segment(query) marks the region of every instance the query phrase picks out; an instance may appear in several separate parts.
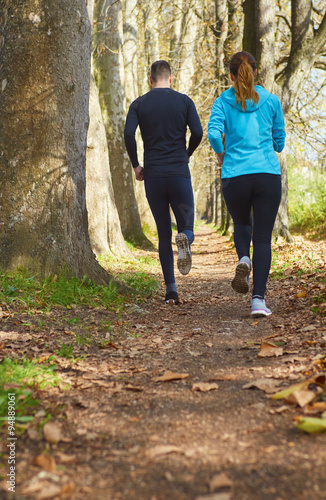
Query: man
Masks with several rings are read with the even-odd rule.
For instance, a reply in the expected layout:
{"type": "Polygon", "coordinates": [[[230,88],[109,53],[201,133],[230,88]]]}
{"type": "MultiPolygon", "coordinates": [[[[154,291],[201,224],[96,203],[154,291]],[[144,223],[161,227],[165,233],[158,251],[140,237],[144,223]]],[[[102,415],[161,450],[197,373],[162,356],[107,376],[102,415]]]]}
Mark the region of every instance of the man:
{"type": "Polygon", "coordinates": [[[176,243],[178,250],[178,269],[183,275],[188,274],[191,268],[191,259],[190,246],[194,239],[193,227],[194,223],[194,204],[189,165],[189,159],[201,141],[203,133],[201,124],[193,101],[187,96],[171,89],[172,78],[170,65],[164,59],[152,63],[150,81],[152,88],[149,92],[135,100],[130,106],[126,121],[124,135],[127,150],[138,181],[145,180],[145,190],[147,199],[157,226],[159,241],[159,255],[166,287],[165,301],[169,304],[178,304],[178,297],[174,274],[173,253],[171,241],[172,235],[170,212],[170,205],[174,213],[176,219],[178,231],[176,238],[176,243]],[[138,124],[144,145],[144,167],[140,166],[138,161],[135,134],[138,124]],[[192,131],[187,149],[186,145],[186,138],[187,127],[192,131]]]}

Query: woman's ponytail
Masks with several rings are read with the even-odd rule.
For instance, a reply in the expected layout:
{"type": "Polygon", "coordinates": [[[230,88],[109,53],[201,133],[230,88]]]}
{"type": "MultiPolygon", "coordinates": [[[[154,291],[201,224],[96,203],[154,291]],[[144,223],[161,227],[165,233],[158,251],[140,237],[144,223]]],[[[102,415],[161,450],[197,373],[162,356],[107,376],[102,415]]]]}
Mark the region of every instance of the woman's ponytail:
{"type": "Polygon", "coordinates": [[[246,100],[251,100],[256,103],[259,101],[259,96],[255,89],[254,79],[255,81],[254,72],[256,69],[256,65],[254,57],[250,54],[246,52],[237,52],[232,58],[230,64],[230,72],[235,78],[234,85],[236,96],[236,105],[239,101],[241,104],[241,108],[245,111],[247,107],[246,100]]]}

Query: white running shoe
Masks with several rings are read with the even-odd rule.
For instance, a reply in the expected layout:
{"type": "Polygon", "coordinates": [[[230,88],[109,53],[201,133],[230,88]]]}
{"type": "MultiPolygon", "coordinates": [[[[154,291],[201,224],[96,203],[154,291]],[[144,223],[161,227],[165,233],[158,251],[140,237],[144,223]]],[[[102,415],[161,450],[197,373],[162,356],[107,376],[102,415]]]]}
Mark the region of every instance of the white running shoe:
{"type": "Polygon", "coordinates": [[[240,260],[236,268],[235,275],[231,283],[232,288],[237,292],[240,293],[244,294],[248,292],[249,288],[249,282],[250,266],[247,262],[243,261],[240,260]]]}
{"type": "Polygon", "coordinates": [[[178,251],[177,267],[178,267],[180,274],[187,275],[190,271],[192,263],[192,259],[190,250],[189,241],[185,233],[178,233],[175,239],[178,251]]]}
{"type": "Polygon", "coordinates": [[[267,307],[264,299],[261,299],[256,297],[252,299],[251,304],[251,315],[257,317],[261,317],[268,316],[272,314],[271,310],[267,307]]]}

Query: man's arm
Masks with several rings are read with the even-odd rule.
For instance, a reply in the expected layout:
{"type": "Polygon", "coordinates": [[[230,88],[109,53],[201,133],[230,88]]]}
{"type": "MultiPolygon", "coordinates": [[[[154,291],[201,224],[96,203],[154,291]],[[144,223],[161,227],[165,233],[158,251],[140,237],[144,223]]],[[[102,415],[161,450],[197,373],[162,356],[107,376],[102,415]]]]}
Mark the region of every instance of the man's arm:
{"type": "Polygon", "coordinates": [[[135,168],[139,166],[137,151],[137,145],[135,137],[136,130],[139,123],[139,120],[137,110],[137,105],[135,100],[130,106],[127,116],[125,125],[124,134],[124,138],[127,151],[132,164],[133,168],[135,168]]]}
{"type": "Polygon", "coordinates": [[[194,103],[191,100],[188,110],[188,125],[191,132],[191,136],[190,137],[187,152],[189,158],[193,153],[200,143],[203,135],[203,131],[197,111],[194,103]]]}

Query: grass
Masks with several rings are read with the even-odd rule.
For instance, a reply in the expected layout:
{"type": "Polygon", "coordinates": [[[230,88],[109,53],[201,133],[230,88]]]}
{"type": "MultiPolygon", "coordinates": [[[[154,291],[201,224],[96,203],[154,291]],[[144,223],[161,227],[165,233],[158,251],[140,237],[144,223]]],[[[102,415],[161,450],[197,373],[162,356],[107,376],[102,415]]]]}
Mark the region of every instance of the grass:
{"type": "Polygon", "coordinates": [[[289,216],[290,230],[294,233],[300,233],[315,238],[326,238],[326,197],[325,170],[309,164],[297,164],[291,156],[288,160],[288,175],[289,197],[289,216]]]}
{"type": "MultiPolygon", "coordinates": [[[[60,275],[52,275],[43,280],[30,274],[27,269],[19,269],[12,273],[0,272],[0,304],[5,304],[9,307],[18,306],[24,312],[31,312],[35,310],[49,311],[54,307],[59,305],[71,310],[73,306],[102,307],[108,308],[122,306],[127,299],[118,293],[114,282],[109,286],[96,285],[86,277],[80,280],[76,278],[67,278],[64,273],[60,275]]],[[[156,279],[148,275],[151,270],[159,265],[156,259],[144,257],[117,260],[110,257],[103,257],[100,261],[105,268],[114,265],[118,279],[135,289],[135,295],[138,291],[150,295],[154,294],[159,284],[156,279]]],[[[78,318],[70,320],[78,322],[78,318]]]]}
{"type": "Polygon", "coordinates": [[[15,419],[17,422],[24,423],[33,420],[34,417],[31,414],[39,404],[39,401],[33,397],[30,391],[22,388],[15,388],[13,389],[0,389],[0,423],[8,421],[8,402],[13,398],[12,394],[14,394],[14,399],[15,403],[14,407],[15,415],[15,419]]]}
{"type": "Polygon", "coordinates": [[[47,364],[42,364],[37,361],[24,358],[17,360],[13,360],[9,358],[5,358],[0,364],[0,388],[2,389],[7,384],[13,383],[24,386],[36,386],[43,390],[47,385],[56,386],[61,381],[55,372],[56,366],[52,357],[50,357],[47,364]]]}
{"type": "Polygon", "coordinates": [[[17,270],[16,272],[10,273],[0,272],[0,302],[12,306],[16,304],[27,311],[34,309],[40,309],[48,312],[53,307],[59,305],[71,309],[72,305],[97,307],[100,304],[106,307],[113,303],[117,304],[122,301],[118,293],[114,284],[108,287],[94,284],[93,282],[85,277],[81,280],[74,278],[68,278],[63,274],[58,276],[52,275],[43,280],[39,280],[37,276],[31,276],[27,270],[17,270]]]}
{"type": "MultiPolygon", "coordinates": [[[[100,264],[105,268],[113,272],[117,279],[130,287],[134,288],[136,292],[140,292],[146,296],[150,296],[155,294],[159,288],[160,284],[156,277],[153,276],[153,270],[157,270],[160,266],[158,258],[154,258],[150,256],[136,256],[131,253],[130,257],[117,258],[110,256],[101,256],[99,259],[100,264]]],[[[129,245],[130,249],[136,250],[136,248],[129,245]]]]}
{"type": "Polygon", "coordinates": [[[9,399],[14,400],[15,421],[22,423],[33,420],[33,415],[35,408],[39,405],[39,401],[33,397],[31,390],[27,387],[35,387],[42,390],[49,386],[56,386],[61,380],[55,372],[56,368],[52,358],[50,357],[47,364],[42,364],[35,360],[31,360],[24,358],[16,361],[6,357],[0,364],[0,421],[4,422],[8,420],[8,405],[9,399]],[[14,384],[10,389],[5,386],[14,384]]]}

